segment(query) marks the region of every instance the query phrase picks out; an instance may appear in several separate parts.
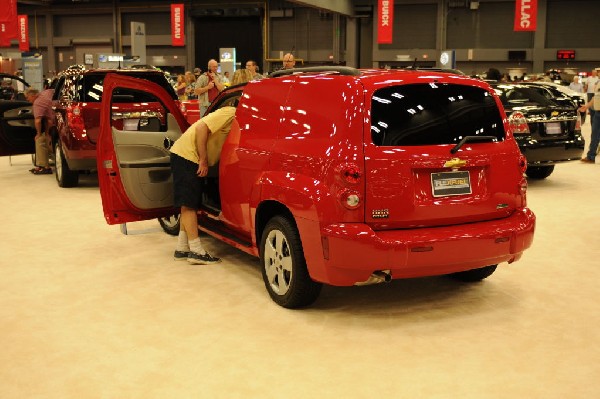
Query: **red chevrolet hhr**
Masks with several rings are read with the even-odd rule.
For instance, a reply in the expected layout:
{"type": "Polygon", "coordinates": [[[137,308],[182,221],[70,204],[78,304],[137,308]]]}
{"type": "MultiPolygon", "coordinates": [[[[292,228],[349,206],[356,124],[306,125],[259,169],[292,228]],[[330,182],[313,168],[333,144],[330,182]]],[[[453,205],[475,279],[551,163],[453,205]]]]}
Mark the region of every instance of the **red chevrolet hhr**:
{"type": "MultiPolygon", "coordinates": [[[[228,104],[238,108],[219,163],[208,173],[199,216],[201,230],[260,259],[264,283],[273,301],[289,309],[309,305],[317,299],[323,283],[345,287],[419,276],[449,275],[463,281],[479,281],[491,275],[499,263],[517,261],[532,243],[536,217],[526,206],[525,158],[521,155],[498,97],[486,83],[456,74],[433,71],[397,70],[359,70],[347,67],[315,67],[276,72],[268,78],[229,88],[211,106],[208,113],[228,104]]],[[[100,134],[97,149],[98,170],[105,217],[110,225],[177,214],[173,201],[168,149],[188,126],[175,101],[158,85],[127,76],[108,75],[104,81],[100,134]],[[122,131],[110,125],[111,94],[122,88],[145,92],[165,107],[166,122],[154,131],[122,131]]]]}

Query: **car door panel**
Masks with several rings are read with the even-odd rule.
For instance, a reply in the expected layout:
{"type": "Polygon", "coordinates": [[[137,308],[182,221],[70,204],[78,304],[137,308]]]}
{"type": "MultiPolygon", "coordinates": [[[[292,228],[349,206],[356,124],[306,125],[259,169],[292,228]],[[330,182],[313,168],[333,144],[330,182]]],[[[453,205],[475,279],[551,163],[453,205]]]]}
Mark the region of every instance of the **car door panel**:
{"type": "Polygon", "coordinates": [[[155,218],[174,214],[169,150],[172,144],[188,126],[188,124],[170,95],[158,85],[145,80],[108,73],[104,81],[104,94],[102,98],[100,128],[97,144],[97,161],[99,182],[105,218],[109,224],[114,224],[155,218]],[[167,127],[157,131],[148,129],[143,131],[116,130],[111,124],[112,106],[112,93],[118,88],[126,88],[146,92],[152,95],[164,106],[167,127]]]}
{"type": "Polygon", "coordinates": [[[173,207],[173,195],[172,178],[170,168],[170,143],[178,139],[181,134],[181,130],[173,128],[178,124],[169,113],[167,124],[171,127],[167,132],[154,131],[124,131],[118,130],[113,127],[112,131],[116,154],[121,177],[127,196],[136,208],[149,210],[154,208],[173,207]]]}
{"type": "Polygon", "coordinates": [[[0,156],[35,153],[35,148],[34,137],[36,133],[31,103],[23,102],[4,101],[0,103],[0,156]]]}

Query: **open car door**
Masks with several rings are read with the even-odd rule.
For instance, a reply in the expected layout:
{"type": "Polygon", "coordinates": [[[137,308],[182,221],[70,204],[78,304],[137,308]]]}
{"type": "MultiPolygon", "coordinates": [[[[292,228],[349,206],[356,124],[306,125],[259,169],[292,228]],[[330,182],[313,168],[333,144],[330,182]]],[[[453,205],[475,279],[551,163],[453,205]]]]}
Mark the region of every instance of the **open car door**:
{"type": "Polygon", "coordinates": [[[31,154],[35,153],[35,148],[34,137],[36,133],[32,108],[32,104],[25,100],[24,93],[19,93],[17,89],[17,80],[25,88],[29,87],[29,84],[21,78],[10,74],[0,73],[0,152],[0,156],[26,154],[31,154]]]}
{"type": "Polygon", "coordinates": [[[102,102],[100,118],[100,131],[97,143],[97,169],[104,214],[107,224],[117,224],[169,216],[179,211],[173,208],[173,184],[170,166],[170,149],[173,144],[189,126],[172,97],[160,86],[149,81],[115,74],[107,74],[103,86],[102,102]],[[161,117],[142,119],[134,126],[128,123],[123,124],[123,130],[116,129],[112,123],[112,102],[118,102],[119,96],[142,96],[161,106],[163,111],[161,117]]]}

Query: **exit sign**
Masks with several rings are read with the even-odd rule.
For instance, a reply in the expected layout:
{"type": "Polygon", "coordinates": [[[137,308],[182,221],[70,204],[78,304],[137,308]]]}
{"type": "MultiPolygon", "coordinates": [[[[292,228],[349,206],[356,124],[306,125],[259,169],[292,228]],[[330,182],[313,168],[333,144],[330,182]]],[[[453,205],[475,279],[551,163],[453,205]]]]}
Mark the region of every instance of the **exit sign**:
{"type": "Polygon", "coordinates": [[[575,58],[575,50],[557,50],[557,60],[574,60],[575,58]]]}

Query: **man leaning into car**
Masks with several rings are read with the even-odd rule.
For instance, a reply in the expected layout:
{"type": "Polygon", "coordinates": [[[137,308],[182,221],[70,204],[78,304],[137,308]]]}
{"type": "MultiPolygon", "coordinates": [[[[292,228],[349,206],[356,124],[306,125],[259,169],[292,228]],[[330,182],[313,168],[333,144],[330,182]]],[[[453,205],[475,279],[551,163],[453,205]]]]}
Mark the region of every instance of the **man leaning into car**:
{"type": "Polygon", "coordinates": [[[49,137],[49,128],[53,125],[54,115],[52,108],[52,98],[54,91],[53,89],[46,89],[41,92],[34,88],[30,88],[25,91],[25,98],[32,104],[36,134],[35,139],[36,167],[30,170],[34,174],[51,174],[52,170],[49,166],[49,161],[48,150],[50,146],[49,137]]]}
{"type": "Polygon", "coordinates": [[[230,130],[235,113],[235,107],[225,106],[200,119],[189,127],[186,131],[175,143],[171,149],[171,167],[173,175],[174,197],[174,204],[181,208],[180,218],[181,224],[177,245],[174,255],[176,260],[186,260],[192,264],[213,264],[221,260],[212,256],[204,249],[198,235],[198,228],[197,211],[200,207],[203,187],[203,178],[207,176],[209,166],[214,166],[219,160],[222,146],[230,130]]]}

